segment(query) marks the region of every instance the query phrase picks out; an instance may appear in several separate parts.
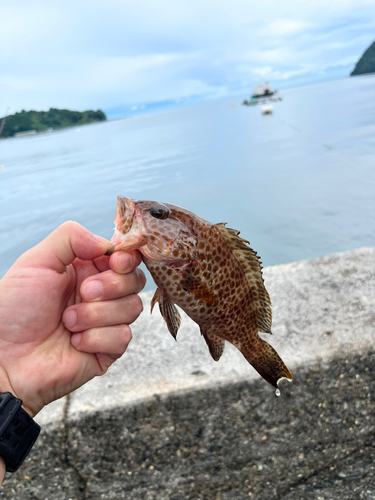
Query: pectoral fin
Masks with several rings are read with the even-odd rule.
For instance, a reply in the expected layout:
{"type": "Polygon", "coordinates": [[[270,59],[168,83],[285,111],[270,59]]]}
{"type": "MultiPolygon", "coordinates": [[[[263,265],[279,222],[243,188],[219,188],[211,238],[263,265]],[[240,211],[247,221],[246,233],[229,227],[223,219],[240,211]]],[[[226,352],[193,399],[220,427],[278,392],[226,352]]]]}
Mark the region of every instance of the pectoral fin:
{"type": "Polygon", "coordinates": [[[176,339],[178,330],[180,326],[181,322],[181,318],[179,313],[175,305],[170,301],[169,297],[158,288],[157,288],[151,302],[151,313],[153,310],[154,305],[158,302],[160,311],[163,317],[167,324],[168,329],[172,336],[176,339]]]}
{"type": "Polygon", "coordinates": [[[186,271],[185,270],[182,274],[180,283],[183,288],[187,291],[191,293],[198,299],[200,299],[206,303],[211,305],[215,305],[217,300],[214,294],[210,288],[198,277],[193,276],[193,275],[186,271]]]}
{"type": "Polygon", "coordinates": [[[197,261],[193,260],[188,261],[175,261],[168,263],[169,266],[177,271],[179,275],[179,283],[185,291],[194,295],[196,299],[199,299],[211,305],[215,305],[217,301],[215,294],[199,275],[200,265],[197,261]]]}
{"type": "Polygon", "coordinates": [[[201,333],[204,338],[209,349],[209,351],[212,357],[215,361],[219,360],[224,350],[225,345],[225,341],[213,335],[211,335],[201,330],[201,333]]]}

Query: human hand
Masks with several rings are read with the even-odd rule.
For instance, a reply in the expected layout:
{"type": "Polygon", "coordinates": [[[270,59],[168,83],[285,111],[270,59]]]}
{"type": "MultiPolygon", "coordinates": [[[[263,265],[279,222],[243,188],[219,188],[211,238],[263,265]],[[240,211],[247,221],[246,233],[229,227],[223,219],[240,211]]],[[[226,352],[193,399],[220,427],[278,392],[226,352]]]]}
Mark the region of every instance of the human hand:
{"type": "Polygon", "coordinates": [[[145,285],[145,276],[141,270],[136,269],[142,259],[137,251],[117,252],[110,257],[103,256],[111,245],[109,241],[94,235],[77,223],[69,222],[60,226],[39,244],[21,256],[0,281],[0,392],[10,392],[22,400],[24,407],[32,417],[49,403],[73,391],[94,377],[105,373],[110,365],[124,353],[131,338],[130,325],[142,311],[141,299],[136,295],[145,285]],[[100,294],[94,299],[95,290],[100,294]]]}

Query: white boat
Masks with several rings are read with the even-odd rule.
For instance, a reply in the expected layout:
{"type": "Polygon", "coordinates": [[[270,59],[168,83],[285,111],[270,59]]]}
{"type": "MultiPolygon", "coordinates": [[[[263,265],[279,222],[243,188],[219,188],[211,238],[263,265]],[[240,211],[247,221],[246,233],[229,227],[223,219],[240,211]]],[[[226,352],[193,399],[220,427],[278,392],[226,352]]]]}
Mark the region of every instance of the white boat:
{"type": "Polygon", "coordinates": [[[265,105],[261,106],[261,113],[265,115],[266,114],[272,114],[273,112],[273,105],[269,104],[267,105],[265,105]]]}
{"type": "Polygon", "coordinates": [[[274,102],[282,100],[282,97],[279,95],[277,90],[273,90],[268,82],[266,83],[256,85],[253,89],[253,93],[250,98],[250,100],[244,100],[243,103],[245,105],[252,105],[261,104],[269,102],[274,102]]]}

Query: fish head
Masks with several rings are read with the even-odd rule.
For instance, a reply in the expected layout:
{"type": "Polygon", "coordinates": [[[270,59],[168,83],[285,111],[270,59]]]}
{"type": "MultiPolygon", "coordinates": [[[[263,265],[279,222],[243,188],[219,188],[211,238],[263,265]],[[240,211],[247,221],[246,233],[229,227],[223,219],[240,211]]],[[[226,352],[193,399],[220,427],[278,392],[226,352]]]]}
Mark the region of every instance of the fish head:
{"type": "Polygon", "coordinates": [[[117,210],[115,220],[115,231],[111,241],[114,246],[111,252],[121,250],[137,249],[146,257],[152,260],[161,262],[184,261],[195,257],[197,240],[194,234],[194,215],[184,209],[155,201],[135,201],[125,197],[118,196],[117,210]]]}

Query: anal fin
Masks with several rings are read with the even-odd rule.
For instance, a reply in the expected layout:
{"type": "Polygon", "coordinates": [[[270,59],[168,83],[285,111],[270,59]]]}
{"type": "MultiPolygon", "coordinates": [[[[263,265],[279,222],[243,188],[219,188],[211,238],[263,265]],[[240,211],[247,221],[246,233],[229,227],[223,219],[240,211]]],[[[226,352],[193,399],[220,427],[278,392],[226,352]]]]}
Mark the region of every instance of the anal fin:
{"type": "Polygon", "coordinates": [[[163,318],[166,321],[168,329],[174,339],[176,339],[178,330],[180,326],[181,322],[181,317],[176,307],[170,300],[168,296],[164,292],[157,288],[151,302],[151,313],[154,306],[158,301],[160,311],[163,318]]]}
{"type": "Polygon", "coordinates": [[[209,349],[209,351],[212,357],[215,361],[218,361],[223,353],[225,345],[225,341],[222,339],[214,335],[211,335],[205,332],[201,329],[201,333],[204,338],[209,349]]]}

